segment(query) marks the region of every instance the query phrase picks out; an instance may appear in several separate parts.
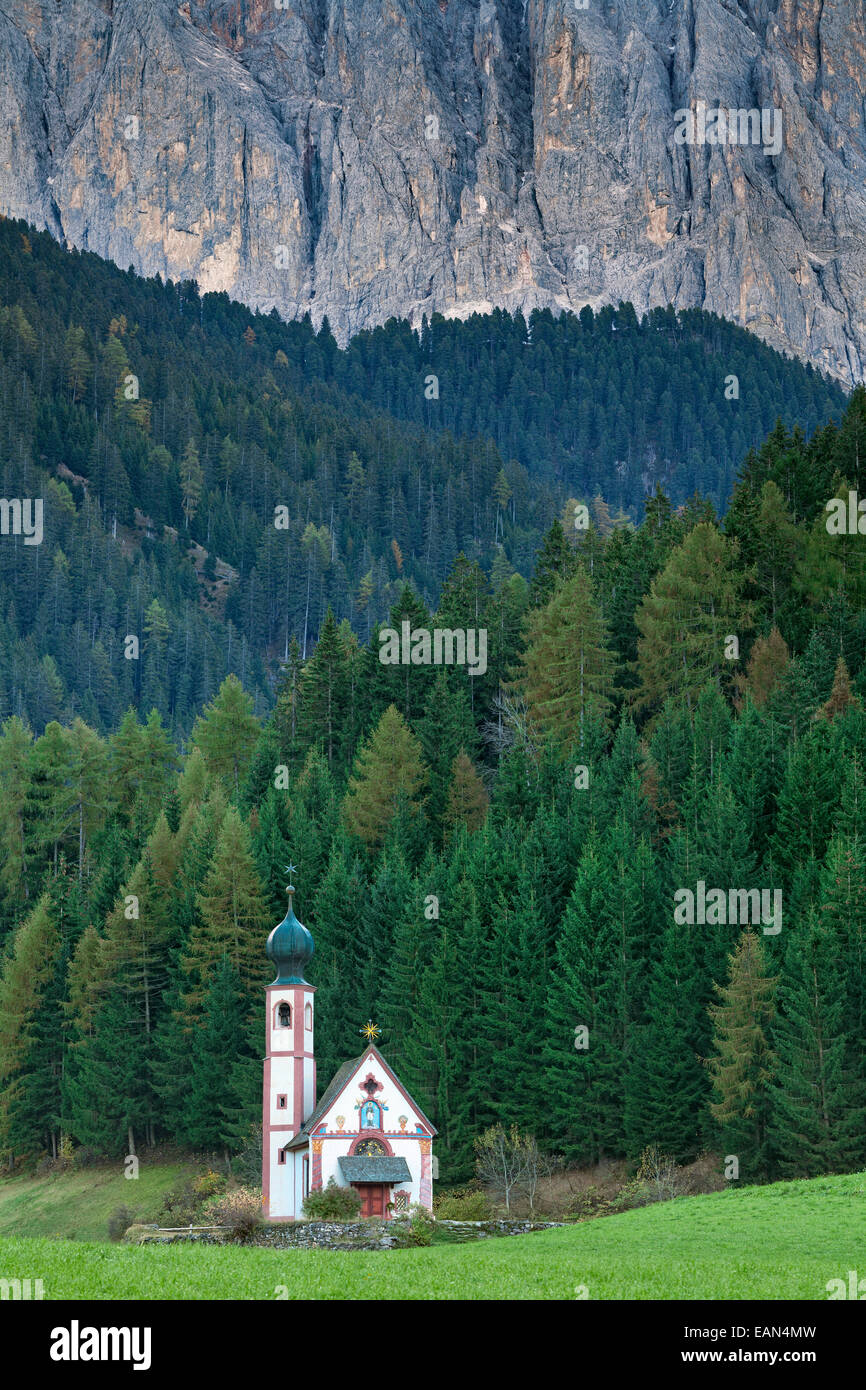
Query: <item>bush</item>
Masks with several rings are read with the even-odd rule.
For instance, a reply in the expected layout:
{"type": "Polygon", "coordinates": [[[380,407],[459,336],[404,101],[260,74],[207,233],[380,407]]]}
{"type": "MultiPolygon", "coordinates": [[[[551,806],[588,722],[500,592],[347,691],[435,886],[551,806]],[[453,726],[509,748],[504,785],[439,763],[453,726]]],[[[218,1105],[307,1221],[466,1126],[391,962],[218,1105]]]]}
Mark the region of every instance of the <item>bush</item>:
{"type": "Polygon", "coordinates": [[[96,1150],[89,1146],[82,1146],[74,1151],[73,1161],[76,1169],[81,1169],[91,1167],[99,1162],[100,1156],[96,1150]]]}
{"type": "Polygon", "coordinates": [[[435,1223],[434,1218],[425,1206],[415,1203],[409,1210],[408,1217],[401,1216],[391,1223],[391,1233],[397,1248],[407,1248],[431,1245],[435,1223]]]}
{"type": "Polygon", "coordinates": [[[566,1221],[574,1221],[611,1214],[621,1188],[611,1189],[605,1185],[592,1184],[583,1190],[576,1193],[572,1196],[561,1214],[566,1221]]]}
{"type": "Polygon", "coordinates": [[[360,1194],[353,1187],[338,1187],[332,1175],[325,1188],[311,1191],[305,1199],[303,1205],[305,1214],[310,1220],[339,1221],[347,1222],[357,1220],[361,1204],[360,1194]]]}
{"type": "Polygon", "coordinates": [[[135,1221],[135,1214],[127,1207],[121,1204],[110,1216],[107,1223],[110,1240],[116,1241],[120,1240],[135,1221]]]}
{"type": "Polygon", "coordinates": [[[224,1193],[226,1186],[226,1178],[210,1169],[196,1177],[193,1183],[193,1192],[203,1201],[216,1195],[224,1193]]]}
{"type": "Polygon", "coordinates": [[[201,1200],[196,1193],[191,1178],[187,1177],[165,1193],[159,1219],[159,1225],[177,1227],[185,1225],[195,1224],[201,1200]]]}
{"type": "Polygon", "coordinates": [[[263,1224],[262,1203],[262,1192],[257,1188],[239,1188],[215,1199],[211,1199],[208,1204],[208,1211],[215,1223],[226,1229],[230,1240],[241,1242],[250,1240],[263,1224]]]}
{"type": "Polygon", "coordinates": [[[434,1204],[436,1218],[442,1220],[467,1221],[486,1221],[492,1218],[492,1209],[486,1195],[480,1190],[467,1189],[450,1193],[446,1192],[438,1196],[434,1204]]]}

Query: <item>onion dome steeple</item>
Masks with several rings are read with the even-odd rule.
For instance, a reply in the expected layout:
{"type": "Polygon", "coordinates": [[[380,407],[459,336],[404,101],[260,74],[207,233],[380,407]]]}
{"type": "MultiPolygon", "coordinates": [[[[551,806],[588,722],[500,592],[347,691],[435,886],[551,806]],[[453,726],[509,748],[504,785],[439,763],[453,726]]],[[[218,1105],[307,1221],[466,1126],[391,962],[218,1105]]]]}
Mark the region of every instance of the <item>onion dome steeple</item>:
{"type": "MultiPolygon", "coordinates": [[[[296,890],[290,882],[287,888],[288,904],[286,916],[270,933],[266,946],[267,955],[277,968],[277,977],[272,983],[276,985],[295,985],[308,983],[304,978],[304,969],[313,956],[314,946],[312,935],[296,917],[293,908],[293,896],[296,890]]],[[[286,870],[290,877],[295,870],[295,865],[289,865],[286,870]]]]}

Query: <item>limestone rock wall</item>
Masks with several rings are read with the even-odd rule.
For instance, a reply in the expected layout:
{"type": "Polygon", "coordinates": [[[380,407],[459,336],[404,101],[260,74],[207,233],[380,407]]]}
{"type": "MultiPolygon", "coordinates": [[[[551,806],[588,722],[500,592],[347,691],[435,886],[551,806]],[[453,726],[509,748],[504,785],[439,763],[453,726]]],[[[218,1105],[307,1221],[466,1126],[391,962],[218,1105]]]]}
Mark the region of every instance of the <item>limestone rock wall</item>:
{"type": "Polygon", "coordinates": [[[711,309],[852,382],[866,369],[866,24],[862,0],[587,0],[489,0],[63,0],[0,0],[0,209],[142,273],[184,278],[292,318],[309,310],[317,324],[326,314],[339,338],[390,317],[544,305],[573,308],[631,299],[639,312],[658,303],[711,309]],[[711,107],[782,111],[781,144],[775,157],[753,145],[676,143],[676,112],[701,100],[711,107]]]}

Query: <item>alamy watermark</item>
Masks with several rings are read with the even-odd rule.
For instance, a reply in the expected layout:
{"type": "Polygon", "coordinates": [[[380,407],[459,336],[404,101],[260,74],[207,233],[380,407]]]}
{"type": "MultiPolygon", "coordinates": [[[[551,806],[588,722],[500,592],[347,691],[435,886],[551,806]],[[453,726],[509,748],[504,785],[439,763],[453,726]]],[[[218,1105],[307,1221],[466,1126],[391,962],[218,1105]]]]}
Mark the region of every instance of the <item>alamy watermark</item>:
{"type": "Polygon", "coordinates": [[[17,498],[9,499],[1,498],[0,503],[0,535],[23,535],[25,545],[41,545],[43,538],[43,498],[17,498]]]}
{"type": "Polygon", "coordinates": [[[379,660],[381,664],[402,665],[465,665],[470,676],[484,675],[487,669],[487,629],[481,629],[413,629],[409,620],[403,620],[400,634],[393,628],[382,628],[379,635],[379,660]]]}
{"type": "Polygon", "coordinates": [[[778,108],[710,108],[704,100],[698,100],[693,108],[680,108],[673,114],[676,124],[674,139],[676,144],[719,145],[745,145],[762,146],[767,157],[778,156],[782,148],[782,111],[778,108]]]}
{"type": "Polygon", "coordinates": [[[695,892],[688,888],[678,888],[674,894],[674,922],[680,925],[763,925],[763,935],[776,935],[782,930],[782,890],[731,888],[727,890],[716,888],[707,889],[705,881],[698,880],[695,892]]]}
{"type": "Polygon", "coordinates": [[[39,1278],[14,1279],[0,1278],[0,1301],[39,1300],[44,1299],[44,1291],[43,1280],[39,1278]]]}

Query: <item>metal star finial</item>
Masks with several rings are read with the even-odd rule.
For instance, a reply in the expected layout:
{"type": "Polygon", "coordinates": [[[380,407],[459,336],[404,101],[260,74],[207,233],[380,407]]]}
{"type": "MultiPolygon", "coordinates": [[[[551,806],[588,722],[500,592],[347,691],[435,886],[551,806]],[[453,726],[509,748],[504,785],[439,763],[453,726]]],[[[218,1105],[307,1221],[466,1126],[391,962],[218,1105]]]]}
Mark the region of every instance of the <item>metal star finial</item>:
{"type": "Polygon", "coordinates": [[[358,1030],[366,1037],[368,1042],[373,1043],[377,1037],[381,1036],[381,1029],[369,1019],[366,1024],[358,1030]]]}
{"type": "Polygon", "coordinates": [[[285,871],[288,876],[290,885],[292,880],[293,875],[297,872],[297,866],[291,863],[285,867],[285,871]]]}

